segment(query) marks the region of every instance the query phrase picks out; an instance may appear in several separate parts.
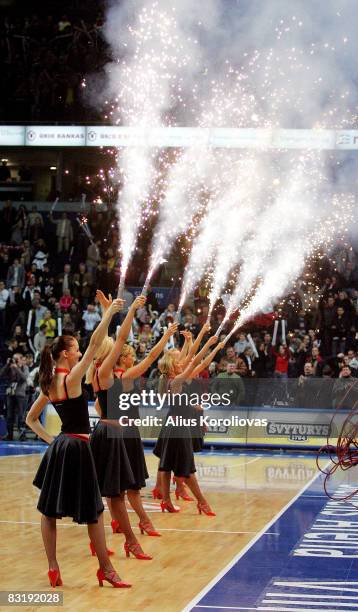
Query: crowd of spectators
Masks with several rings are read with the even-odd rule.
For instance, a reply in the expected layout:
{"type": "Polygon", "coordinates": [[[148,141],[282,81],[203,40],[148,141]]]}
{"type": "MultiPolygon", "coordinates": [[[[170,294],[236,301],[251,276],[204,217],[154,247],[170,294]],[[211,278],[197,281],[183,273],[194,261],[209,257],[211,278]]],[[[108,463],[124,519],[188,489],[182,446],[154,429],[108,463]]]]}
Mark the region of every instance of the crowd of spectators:
{"type": "Polygon", "coordinates": [[[103,15],[99,10],[101,3],[97,2],[97,12],[87,4],[84,11],[74,11],[74,4],[63,2],[53,14],[48,14],[49,8],[39,6],[38,14],[28,15],[9,12],[0,16],[0,59],[1,65],[0,78],[3,94],[0,103],[2,121],[83,121],[85,116],[87,121],[99,119],[95,111],[90,109],[82,99],[83,77],[94,71],[99,72],[108,59],[106,44],[102,35],[103,15]]]}
{"type": "MultiPolygon", "coordinates": [[[[19,433],[24,436],[23,415],[36,390],[39,356],[43,347],[61,333],[75,334],[83,352],[91,335],[100,320],[101,312],[95,297],[96,289],[114,294],[118,283],[117,222],[111,210],[98,213],[93,205],[87,220],[87,227],[92,237],[82,230],[74,212],[41,213],[33,205],[16,208],[9,200],[0,212],[0,376],[6,382],[2,389],[2,409],[8,413],[8,435],[12,437],[15,417],[19,418],[19,433]]],[[[357,333],[358,329],[358,301],[357,262],[352,248],[341,248],[336,253],[334,266],[327,260],[326,275],[319,284],[306,280],[272,312],[251,321],[246,328],[235,334],[201,377],[216,391],[226,385],[229,378],[233,402],[248,401],[250,381],[273,379],[281,382],[280,401],[288,401],[291,385],[282,385],[282,381],[294,381],[297,401],[302,405],[312,403],[312,397],[307,399],[308,381],[325,378],[336,379],[341,386],[358,377],[357,333]]],[[[150,290],[145,308],[137,312],[129,342],[135,347],[137,360],[144,358],[169,324],[176,319],[176,304],[172,303],[160,308],[155,291],[150,290]]],[[[208,289],[200,286],[188,300],[181,314],[180,329],[191,331],[195,336],[208,317],[208,289]]],[[[134,297],[127,289],[124,294],[125,307],[112,324],[110,333],[115,333],[134,297]]],[[[219,303],[211,320],[211,333],[215,333],[223,319],[224,309],[219,303]]],[[[155,363],[148,375],[153,384],[160,374],[155,363]]],[[[139,265],[133,284],[140,285],[142,269],[139,265]]],[[[183,338],[180,334],[172,340],[172,346],[180,346],[183,338]]]]}

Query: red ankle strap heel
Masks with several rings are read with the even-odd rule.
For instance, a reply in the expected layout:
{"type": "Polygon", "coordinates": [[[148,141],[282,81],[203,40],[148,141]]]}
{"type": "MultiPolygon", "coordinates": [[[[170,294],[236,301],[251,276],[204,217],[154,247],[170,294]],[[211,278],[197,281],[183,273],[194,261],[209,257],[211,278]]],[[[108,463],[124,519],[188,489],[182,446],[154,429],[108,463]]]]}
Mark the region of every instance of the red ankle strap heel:
{"type": "Polygon", "coordinates": [[[152,560],[151,556],[143,552],[140,552],[140,548],[139,544],[135,544],[129,545],[126,541],[124,544],[124,548],[126,555],[126,557],[130,557],[130,552],[136,559],[141,560],[152,560]]]}
{"type": "Polygon", "coordinates": [[[162,512],[168,511],[170,513],[176,513],[180,511],[181,510],[176,508],[171,504],[173,503],[169,502],[161,501],[161,508],[162,512]]]}
{"type": "MultiPolygon", "coordinates": [[[[92,542],[89,543],[91,554],[92,556],[96,556],[96,553],[95,548],[92,542]]],[[[107,548],[107,552],[108,556],[111,556],[115,554],[114,551],[107,548]]]]}
{"type": "Polygon", "coordinates": [[[216,513],[213,512],[210,507],[207,503],[202,503],[198,502],[197,505],[197,507],[199,514],[203,514],[202,513],[208,516],[216,516],[216,513]]]}
{"type": "Polygon", "coordinates": [[[106,581],[110,583],[114,588],[130,588],[132,585],[128,583],[118,580],[115,579],[115,571],[110,572],[108,577],[100,567],[97,571],[97,577],[99,584],[100,587],[103,587],[103,582],[106,581]]]}
{"type": "Polygon", "coordinates": [[[145,532],[148,536],[157,537],[161,537],[161,534],[155,530],[139,522],[138,527],[140,529],[142,536],[145,532]]]}
{"type": "Polygon", "coordinates": [[[112,520],[111,523],[112,530],[113,534],[119,533],[123,533],[122,529],[121,528],[120,524],[118,520],[112,520]]]}

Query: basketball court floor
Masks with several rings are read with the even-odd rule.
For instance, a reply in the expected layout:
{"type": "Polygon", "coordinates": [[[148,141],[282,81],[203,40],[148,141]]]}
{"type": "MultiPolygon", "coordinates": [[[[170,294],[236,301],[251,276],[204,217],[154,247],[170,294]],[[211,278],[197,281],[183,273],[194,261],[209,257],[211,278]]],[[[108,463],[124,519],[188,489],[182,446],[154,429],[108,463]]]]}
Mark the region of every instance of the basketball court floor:
{"type": "MultiPolygon", "coordinates": [[[[153,561],[126,560],[123,550],[123,536],[111,533],[109,512],[104,511],[108,544],[116,553],[113,559],[120,576],[134,585],[130,590],[113,589],[110,585],[100,590],[96,580],[97,562],[89,553],[87,529],[66,519],[58,522],[58,558],[63,579],[64,609],[74,611],[84,610],[173,611],[255,610],[285,612],[338,611],[353,612],[358,610],[358,506],[329,500],[323,492],[322,478],[316,467],[314,454],[267,452],[205,452],[196,456],[199,481],[210,503],[217,513],[216,517],[198,516],[194,502],[175,502],[182,512],[176,514],[161,513],[159,503],[151,498],[150,492],[154,483],[157,461],[148,449],[147,458],[151,479],[143,494],[145,505],[162,538],[137,535],[145,551],[153,555],[153,561]]],[[[44,449],[43,445],[4,443],[0,443],[0,546],[1,550],[0,590],[33,591],[49,590],[46,560],[40,533],[40,516],[36,508],[38,492],[31,483],[44,449]]],[[[358,485],[356,470],[351,470],[333,481],[336,494],[343,496],[358,485]]],[[[136,516],[131,512],[130,519],[138,534],[136,516]]],[[[22,606],[22,610],[35,610],[39,608],[22,606]]]]}

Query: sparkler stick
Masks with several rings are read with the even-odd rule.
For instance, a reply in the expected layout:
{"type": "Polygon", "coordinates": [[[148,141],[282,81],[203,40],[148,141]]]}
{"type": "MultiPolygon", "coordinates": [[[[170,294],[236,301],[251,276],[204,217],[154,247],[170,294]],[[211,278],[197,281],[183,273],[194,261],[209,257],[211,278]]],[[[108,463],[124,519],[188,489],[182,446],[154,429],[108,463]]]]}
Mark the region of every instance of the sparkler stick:
{"type": "Polygon", "coordinates": [[[123,292],[124,292],[125,282],[125,277],[123,274],[120,279],[120,282],[118,288],[117,294],[117,298],[122,298],[123,292]]]}
{"type": "Polygon", "coordinates": [[[279,321],[275,319],[274,328],[272,340],[272,346],[275,346],[276,344],[277,336],[279,321]]]}
{"type": "Polygon", "coordinates": [[[282,344],[286,344],[286,322],[283,318],[282,320],[281,323],[281,327],[282,333],[281,331],[282,340],[282,344]]]}
{"type": "Polygon", "coordinates": [[[249,342],[254,354],[257,359],[259,357],[258,352],[255,344],[252,338],[251,334],[247,334],[247,339],[249,342]]]}
{"type": "Polygon", "coordinates": [[[59,197],[57,197],[54,201],[51,208],[51,213],[52,215],[54,211],[56,206],[59,201],[59,197]]]}

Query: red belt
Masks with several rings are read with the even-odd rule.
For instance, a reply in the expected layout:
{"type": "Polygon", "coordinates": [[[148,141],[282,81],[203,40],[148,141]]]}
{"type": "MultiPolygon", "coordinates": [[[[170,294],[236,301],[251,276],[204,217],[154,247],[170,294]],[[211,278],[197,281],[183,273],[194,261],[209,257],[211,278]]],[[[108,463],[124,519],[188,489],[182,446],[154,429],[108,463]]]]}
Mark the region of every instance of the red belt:
{"type": "Polygon", "coordinates": [[[89,442],[89,437],[85,436],[85,435],[70,433],[68,433],[64,434],[70,437],[78,438],[84,441],[89,442]]]}

